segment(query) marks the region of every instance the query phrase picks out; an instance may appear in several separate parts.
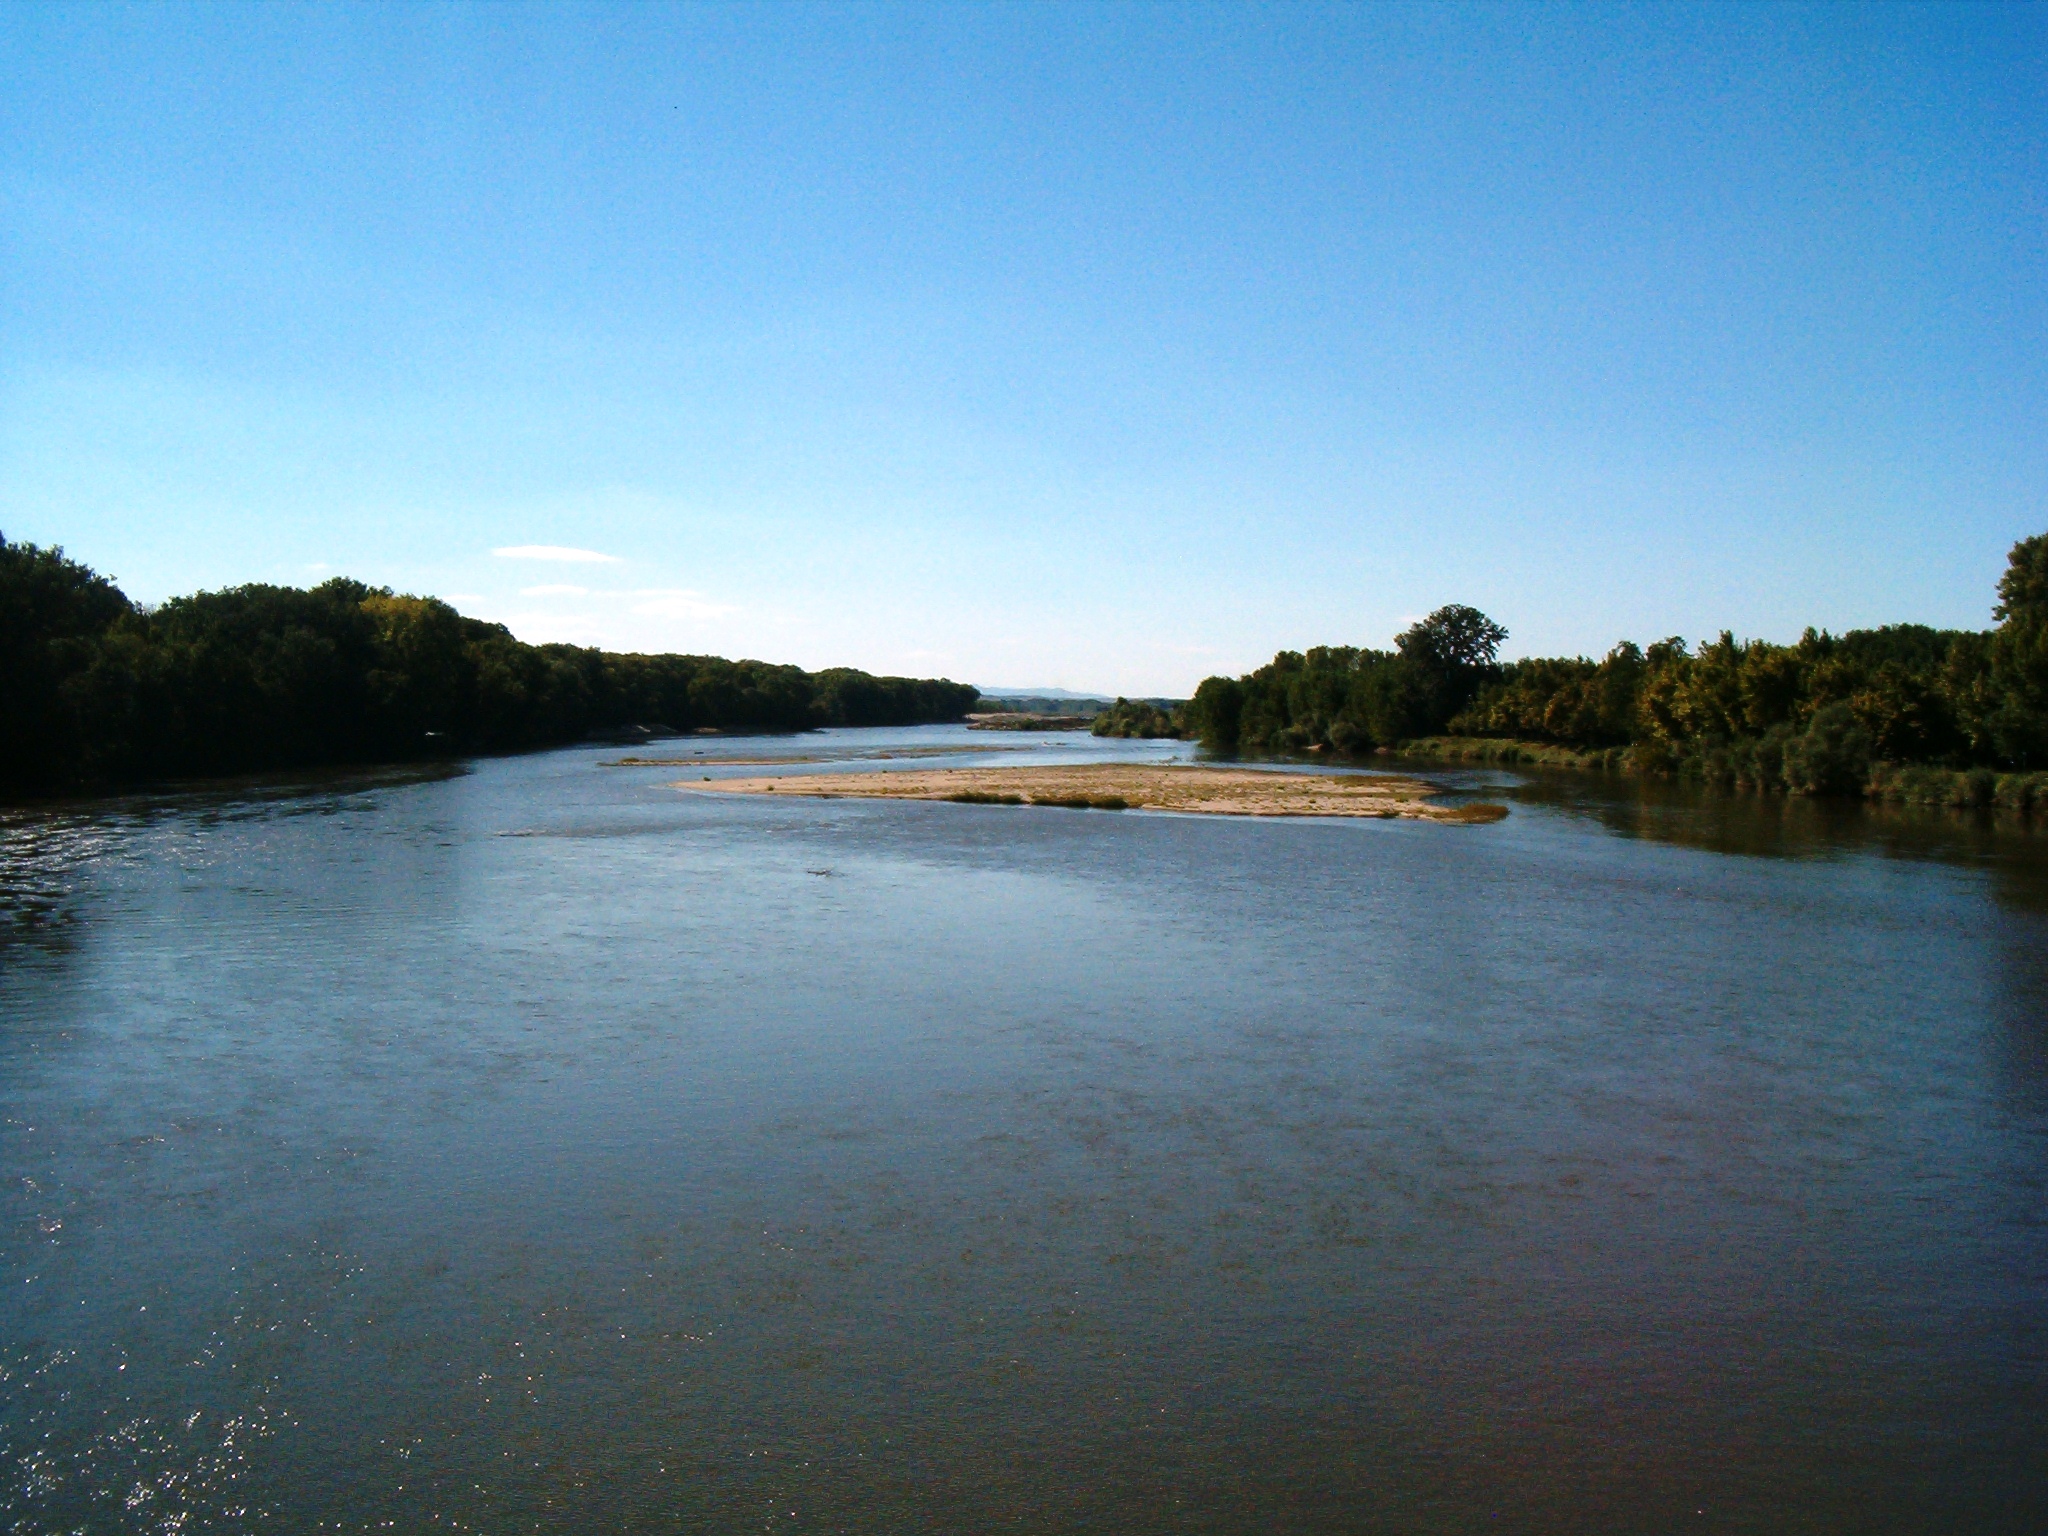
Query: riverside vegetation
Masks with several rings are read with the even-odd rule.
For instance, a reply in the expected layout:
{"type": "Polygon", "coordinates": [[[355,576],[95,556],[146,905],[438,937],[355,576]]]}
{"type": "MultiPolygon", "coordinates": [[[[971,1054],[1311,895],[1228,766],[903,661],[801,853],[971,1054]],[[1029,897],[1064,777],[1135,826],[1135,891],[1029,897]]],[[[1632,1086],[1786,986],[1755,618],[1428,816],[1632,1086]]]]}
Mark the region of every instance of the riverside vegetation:
{"type": "MultiPolygon", "coordinates": [[[[825,725],[896,725],[963,719],[979,698],[972,686],[707,657],[622,655],[563,645],[529,646],[442,603],[338,579],[309,590],[255,585],[138,608],[106,579],[54,550],[0,540],[0,795],[34,794],[146,780],[552,746],[618,727],[786,731],[825,725]]],[[[1792,646],[1722,636],[1693,650],[1683,639],[1618,644],[1603,658],[1497,659],[1507,630],[1472,607],[1447,605],[1402,633],[1390,651],[1337,646],[1285,653],[1244,678],[1207,678],[1187,704],[1121,698],[1094,718],[1098,736],[1196,736],[1215,753],[1325,753],[1354,758],[1385,750],[1429,757],[1684,775],[1743,789],[2048,812],[2048,534],[2015,544],[1998,588],[1997,627],[1980,633],[1901,624],[1836,636],[1810,629],[1792,646]]]]}
{"type": "Polygon", "coordinates": [[[1171,727],[1222,754],[1323,752],[1354,757],[1380,750],[1449,759],[1544,764],[1687,776],[1740,789],[1950,805],[1988,805],[2048,815],[2048,534],[2015,544],[1997,590],[1996,627],[1983,633],[1898,624],[1836,636],[1810,629],[1793,645],[1737,640],[1728,632],[1694,650],[1678,637],[1644,647],[1624,640],[1601,658],[1496,659],[1507,631],[1472,607],[1446,606],[1403,633],[1391,651],[1334,646],[1284,653],[1248,676],[1206,679],[1171,727]]]}
{"type": "Polygon", "coordinates": [[[502,626],[464,617],[444,603],[337,578],[310,589],[254,585],[178,598],[151,609],[134,604],[110,581],[53,549],[0,538],[0,795],[23,796],[158,779],[416,759],[557,745],[609,730],[659,723],[659,730],[791,731],[831,725],[902,725],[962,719],[979,697],[976,688],[947,681],[883,677],[843,668],[822,671],[705,656],[617,654],[567,645],[526,645],[502,626]]]}
{"type": "Polygon", "coordinates": [[[1112,705],[1095,716],[1091,731],[1096,736],[1130,739],[1176,738],[1182,734],[1181,721],[1175,705],[1170,701],[1142,699],[1135,700],[1119,697],[1112,705]]]}

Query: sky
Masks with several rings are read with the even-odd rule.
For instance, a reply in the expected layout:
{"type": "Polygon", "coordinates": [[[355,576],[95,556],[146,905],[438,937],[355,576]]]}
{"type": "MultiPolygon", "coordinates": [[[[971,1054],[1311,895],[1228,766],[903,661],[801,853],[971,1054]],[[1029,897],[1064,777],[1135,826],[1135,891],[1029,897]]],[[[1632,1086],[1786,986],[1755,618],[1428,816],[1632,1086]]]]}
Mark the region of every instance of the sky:
{"type": "Polygon", "coordinates": [[[1441,603],[1473,603],[1509,627],[1508,654],[1602,653],[1619,638],[1767,637],[1905,621],[1983,628],[2009,545],[2048,526],[2048,6],[1740,6],[52,6],[0,6],[0,534],[67,549],[143,601],[255,581],[307,585],[337,574],[445,599],[526,639],[709,653],[1019,686],[1170,696],[1310,644],[1378,644],[1441,603]]]}

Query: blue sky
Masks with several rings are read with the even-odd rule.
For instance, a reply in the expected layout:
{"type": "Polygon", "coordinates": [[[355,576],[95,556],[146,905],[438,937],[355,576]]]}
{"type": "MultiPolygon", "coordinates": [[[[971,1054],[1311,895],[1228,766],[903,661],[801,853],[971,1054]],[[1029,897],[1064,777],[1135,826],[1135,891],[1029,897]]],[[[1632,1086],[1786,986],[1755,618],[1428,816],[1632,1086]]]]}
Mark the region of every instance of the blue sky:
{"type": "Polygon", "coordinates": [[[63,7],[0,7],[0,532],[65,547],[149,601],[197,588],[346,574],[450,600],[523,636],[1134,693],[1171,693],[1312,643],[1377,643],[1440,602],[1473,602],[1509,625],[1511,653],[1600,652],[1617,639],[1915,622],[1984,626],[2008,545],[2048,525],[2048,7],[361,7],[63,7]]]}

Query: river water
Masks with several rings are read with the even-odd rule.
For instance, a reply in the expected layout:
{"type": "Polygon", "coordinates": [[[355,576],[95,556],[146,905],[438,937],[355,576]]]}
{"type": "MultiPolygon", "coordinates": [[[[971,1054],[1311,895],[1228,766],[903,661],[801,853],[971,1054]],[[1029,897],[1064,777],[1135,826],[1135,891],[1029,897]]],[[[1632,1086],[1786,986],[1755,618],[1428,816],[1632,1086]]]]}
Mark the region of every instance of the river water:
{"type": "MultiPolygon", "coordinates": [[[[2048,1512],[2048,832],[1497,771],[1443,776],[1514,807],[1497,826],[1305,821],[683,794],[675,767],[608,767],[620,750],[575,749],[411,775],[264,785],[11,813],[0,828],[0,1529],[52,1531],[2041,1531],[2048,1512]]],[[[657,745],[647,756],[982,750],[990,738],[937,728],[657,745]]],[[[1179,745],[1020,737],[1008,761],[1176,756],[1179,745]]]]}

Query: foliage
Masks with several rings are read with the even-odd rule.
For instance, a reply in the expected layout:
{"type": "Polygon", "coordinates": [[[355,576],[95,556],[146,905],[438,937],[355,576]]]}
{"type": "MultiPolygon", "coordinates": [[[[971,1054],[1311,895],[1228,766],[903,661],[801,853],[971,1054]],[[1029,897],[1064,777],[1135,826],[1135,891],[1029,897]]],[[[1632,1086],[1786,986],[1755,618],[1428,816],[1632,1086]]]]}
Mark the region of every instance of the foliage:
{"type": "Polygon", "coordinates": [[[73,701],[89,689],[99,657],[99,640],[132,616],[131,605],[112,583],[63,557],[61,551],[8,543],[0,536],[0,722],[0,783],[48,782],[82,754],[85,743],[73,701]]]}
{"type": "Polygon", "coordinates": [[[984,693],[977,703],[977,713],[1014,713],[1053,716],[1081,716],[1092,717],[1110,707],[1110,700],[1090,696],[1046,695],[991,695],[984,693]]]}
{"type": "Polygon", "coordinates": [[[1030,732],[1045,731],[1070,731],[1094,728],[1091,716],[1075,714],[1010,713],[1006,712],[988,713],[978,711],[969,719],[968,728],[974,730],[1030,732]]]}
{"type": "Polygon", "coordinates": [[[1448,761],[1569,768],[1596,771],[1617,771],[1629,766],[1629,750],[1623,747],[1582,749],[1550,743],[1502,738],[1440,736],[1413,739],[1399,744],[1400,754],[1448,761]]]}
{"type": "Polygon", "coordinates": [[[796,730],[829,725],[893,725],[962,718],[979,696],[972,687],[937,680],[878,677],[843,667],[812,674],[795,667],[700,656],[614,654],[567,645],[524,645],[502,626],[464,617],[447,604],[336,578],[310,590],[258,585],[179,598],[147,612],[133,605],[109,582],[55,550],[0,539],[0,794],[46,793],[77,786],[518,749],[575,741],[594,732],[644,724],[672,730],[796,730]]]}
{"type": "Polygon", "coordinates": [[[1092,734],[1104,737],[1147,739],[1178,738],[1184,734],[1184,723],[1180,711],[1153,700],[1134,700],[1118,697],[1109,708],[1096,715],[1091,728],[1092,734]]]}
{"type": "Polygon", "coordinates": [[[2021,540],[2009,553],[2008,569],[1998,584],[1999,602],[1994,611],[1994,617],[2003,622],[2022,617],[2048,618],[2048,533],[2021,540]]]}
{"type": "Polygon", "coordinates": [[[1645,647],[1624,640],[1598,661],[1582,657],[1495,662],[1505,631],[1474,609],[1444,608],[1397,639],[1393,652],[1332,647],[1283,654],[1246,677],[1206,679],[1187,708],[1188,725],[1212,750],[1360,753],[1412,743],[1437,756],[1625,763],[1640,771],[1685,773],[1744,788],[1816,795],[1864,793],[1911,798],[1897,767],[1922,764],[1941,773],[1940,802],[2040,805],[2027,776],[2048,768],[2048,533],[2016,544],[1998,589],[1997,628],[1981,633],[1903,624],[1835,636],[1810,629],[1793,645],[1737,641],[1728,631],[1694,650],[1676,636],[1645,647]]]}
{"type": "Polygon", "coordinates": [[[1528,660],[1507,665],[1501,681],[1449,724],[1462,734],[1567,743],[1587,747],[1626,745],[1635,735],[1638,697],[1646,664],[1643,651],[1632,642],[1622,642],[1597,664],[1584,658],[1528,660]]]}
{"type": "Polygon", "coordinates": [[[1963,808],[1991,806],[2013,812],[2048,815],[2048,771],[1999,774],[1986,769],[1955,770],[1931,766],[1879,764],[1873,772],[1865,792],[1874,799],[1903,804],[1963,808]]]}
{"type": "Polygon", "coordinates": [[[1332,646],[1278,654],[1272,663],[1240,679],[1206,679],[1186,708],[1186,725],[1210,749],[1220,751],[1328,751],[1356,755],[1413,737],[1435,733],[1501,670],[1494,659],[1507,631],[1474,609],[1455,604],[1436,611],[1398,637],[1393,652],[1332,646]]]}

